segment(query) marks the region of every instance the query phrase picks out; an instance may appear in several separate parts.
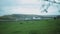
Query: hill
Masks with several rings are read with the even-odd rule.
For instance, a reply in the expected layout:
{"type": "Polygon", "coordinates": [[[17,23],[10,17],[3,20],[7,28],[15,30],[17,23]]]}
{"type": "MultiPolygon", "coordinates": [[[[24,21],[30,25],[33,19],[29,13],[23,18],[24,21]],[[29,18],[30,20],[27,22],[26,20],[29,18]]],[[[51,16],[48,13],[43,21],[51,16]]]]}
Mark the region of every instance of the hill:
{"type": "Polygon", "coordinates": [[[60,18],[60,15],[32,15],[20,14],[11,14],[13,15],[8,15],[0,16],[0,20],[35,20],[46,19],[50,19],[55,17],[56,19],[57,17],[60,18]]]}

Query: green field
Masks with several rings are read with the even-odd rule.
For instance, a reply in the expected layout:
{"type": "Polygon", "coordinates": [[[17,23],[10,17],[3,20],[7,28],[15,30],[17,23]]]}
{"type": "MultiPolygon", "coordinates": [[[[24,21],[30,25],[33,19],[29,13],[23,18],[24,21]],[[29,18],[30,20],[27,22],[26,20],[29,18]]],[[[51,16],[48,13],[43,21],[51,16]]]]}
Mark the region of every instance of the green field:
{"type": "Polygon", "coordinates": [[[26,21],[14,21],[16,22],[12,21],[0,21],[0,34],[60,34],[60,19],[55,19],[57,20],[50,19],[52,20],[38,20],[26,21]]]}

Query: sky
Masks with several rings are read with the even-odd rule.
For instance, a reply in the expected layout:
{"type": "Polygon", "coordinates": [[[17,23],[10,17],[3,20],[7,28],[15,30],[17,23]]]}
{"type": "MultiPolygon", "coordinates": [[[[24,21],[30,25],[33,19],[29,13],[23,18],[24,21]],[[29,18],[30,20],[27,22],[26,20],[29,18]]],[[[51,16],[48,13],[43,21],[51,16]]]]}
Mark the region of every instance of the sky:
{"type": "MultiPolygon", "coordinates": [[[[54,4],[50,6],[49,8],[47,9],[48,13],[44,12],[41,13],[41,10],[43,10],[44,9],[44,7],[42,7],[43,4],[45,4],[45,9],[47,6],[49,2],[41,1],[41,0],[0,0],[0,17],[1,15],[9,15],[10,14],[60,15],[59,10],[60,10],[60,7],[59,7],[60,5],[59,4],[54,4]],[[58,6],[58,7],[55,6],[58,6]],[[59,8],[58,7],[59,7],[59,8]]],[[[58,2],[57,0],[56,1],[58,2]]]]}

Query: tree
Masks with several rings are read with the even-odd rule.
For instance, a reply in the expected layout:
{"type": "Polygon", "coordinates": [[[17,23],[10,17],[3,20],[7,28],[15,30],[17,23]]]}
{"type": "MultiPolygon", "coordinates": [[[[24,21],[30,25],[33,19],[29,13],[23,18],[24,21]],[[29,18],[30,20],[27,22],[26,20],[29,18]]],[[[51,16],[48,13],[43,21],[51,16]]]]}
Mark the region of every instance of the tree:
{"type": "MultiPolygon", "coordinates": [[[[57,0],[41,0],[42,4],[41,2],[41,8],[42,6],[41,10],[40,8],[41,12],[45,12],[48,13],[48,11],[47,11],[50,6],[53,6],[53,4],[60,4],[60,2],[56,2],[59,0],[55,1],[57,0]]],[[[55,7],[60,8],[58,6],[55,7]]],[[[60,10],[59,11],[60,13],[60,10]]]]}

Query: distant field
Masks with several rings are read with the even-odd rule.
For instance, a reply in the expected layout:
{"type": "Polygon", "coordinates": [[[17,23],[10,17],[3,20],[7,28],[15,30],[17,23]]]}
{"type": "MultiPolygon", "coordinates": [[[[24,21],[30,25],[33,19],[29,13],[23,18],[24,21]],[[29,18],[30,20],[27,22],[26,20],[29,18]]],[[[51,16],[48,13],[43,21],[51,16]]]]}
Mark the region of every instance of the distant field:
{"type": "Polygon", "coordinates": [[[60,34],[60,19],[55,19],[57,20],[39,20],[27,21],[0,21],[0,34],[60,34]]]}

